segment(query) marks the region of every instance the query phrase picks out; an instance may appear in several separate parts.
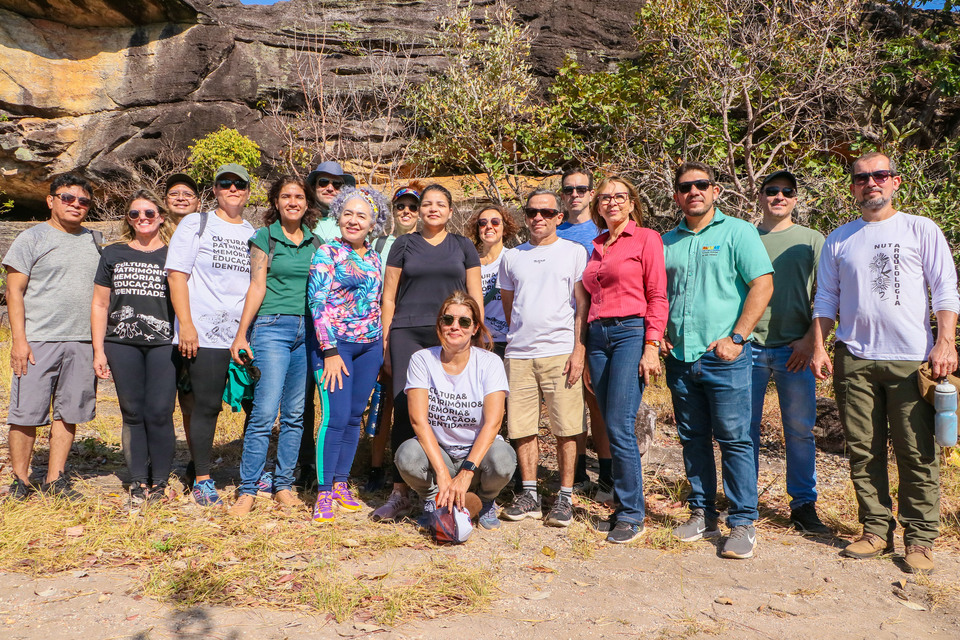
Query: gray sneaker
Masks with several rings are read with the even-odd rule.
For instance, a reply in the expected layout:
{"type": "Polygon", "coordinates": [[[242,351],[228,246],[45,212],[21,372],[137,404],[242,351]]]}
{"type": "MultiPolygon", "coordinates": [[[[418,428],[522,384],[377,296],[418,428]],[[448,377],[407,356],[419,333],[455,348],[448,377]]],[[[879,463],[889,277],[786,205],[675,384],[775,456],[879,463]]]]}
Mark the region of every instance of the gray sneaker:
{"type": "Polygon", "coordinates": [[[545,521],[545,525],[559,527],[569,527],[572,521],[572,503],[568,500],[558,496],[553,506],[549,512],[545,521]]]}
{"type": "Polygon", "coordinates": [[[692,542],[697,541],[703,538],[712,538],[720,536],[720,532],[717,519],[707,519],[703,509],[698,508],[692,510],[689,519],[684,523],[673,529],[673,535],[683,542],[692,542]]]}
{"type": "Polygon", "coordinates": [[[756,543],[756,528],[752,525],[737,525],[732,529],[728,538],[724,541],[721,553],[721,557],[736,559],[747,559],[753,556],[756,543]]]}
{"type": "Polygon", "coordinates": [[[529,517],[539,519],[543,517],[539,496],[535,497],[528,491],[521,491],[515,498],[512,504],[505,508],[502,513],[503,517],[512,521],[519,521],[529,517]]]}
{"type": "Polygon", "coordinates": [[[489,530],[499,528],[501,525],[497,512],[497,507],[495,501],[491,500],[491,501],[482,503],[482,507],[478,515],[478,525],[484,529],[489,530]]]}

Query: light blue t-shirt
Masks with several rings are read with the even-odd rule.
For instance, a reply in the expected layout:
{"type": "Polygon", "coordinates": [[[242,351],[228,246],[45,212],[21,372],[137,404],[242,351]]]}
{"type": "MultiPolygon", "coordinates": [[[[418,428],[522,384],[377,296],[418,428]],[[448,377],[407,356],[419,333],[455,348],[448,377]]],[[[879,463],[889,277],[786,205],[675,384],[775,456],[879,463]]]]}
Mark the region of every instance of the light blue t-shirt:
{"type": "Polygon", "coordinates": [[[579,244],[586,249],[588,260],[594,251],[593,240],[601,233],[592,219],[585,222],[576,224],[565,222],[558,226],[557,233],[559,237],[579,244]]]}

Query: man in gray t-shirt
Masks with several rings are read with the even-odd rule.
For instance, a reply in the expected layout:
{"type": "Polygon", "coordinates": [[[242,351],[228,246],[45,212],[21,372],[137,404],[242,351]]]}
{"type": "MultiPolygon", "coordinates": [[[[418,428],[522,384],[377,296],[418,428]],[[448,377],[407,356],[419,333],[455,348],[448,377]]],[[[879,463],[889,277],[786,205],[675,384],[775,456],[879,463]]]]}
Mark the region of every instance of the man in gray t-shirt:
{"type": "Polygon", "coordinates": [[[50,448],[47,475],[40,488],[42,492],[72,499],[79,497],[64,469],[78,423],[92,420],[95,414],[96,388],[92,360],[90,313],[93,291],[93,281],[99,260],[99,248],[94,234],[81,226],[91,205],[92,187],[82,178],[67,174],[53,180],[47,202],[52,214],[48,220],[22,233],[15,239],[3,260],[7,273],[7,298],[12,337],[11,366],[13,375],[8,416],[10,457],[14,476],[8,495],[15,499],[26,499],[34,490],[29,481],[29,469],[37,427],[50,424],[50,448]]]}

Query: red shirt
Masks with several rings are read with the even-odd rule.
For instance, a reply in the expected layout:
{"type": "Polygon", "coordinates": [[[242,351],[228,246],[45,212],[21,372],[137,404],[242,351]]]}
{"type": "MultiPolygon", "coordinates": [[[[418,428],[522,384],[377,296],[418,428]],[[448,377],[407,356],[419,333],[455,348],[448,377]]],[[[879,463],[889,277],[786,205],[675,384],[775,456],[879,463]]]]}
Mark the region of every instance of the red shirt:
{"type": "Polygon", "coordinates": [[[660,235],[650,229],[640,227],[631,219],[618,237],[609,247],[603,247],[609,236],[609,231],[605,231],[593,241],[593,251],[582,276],[582,283],[592,299],[587,321],[605,318],[616,318],[634,316],[645,318],[645,335],[647,340],[661,340],[666,326],[668,310],[663,244],[660,235]]]}

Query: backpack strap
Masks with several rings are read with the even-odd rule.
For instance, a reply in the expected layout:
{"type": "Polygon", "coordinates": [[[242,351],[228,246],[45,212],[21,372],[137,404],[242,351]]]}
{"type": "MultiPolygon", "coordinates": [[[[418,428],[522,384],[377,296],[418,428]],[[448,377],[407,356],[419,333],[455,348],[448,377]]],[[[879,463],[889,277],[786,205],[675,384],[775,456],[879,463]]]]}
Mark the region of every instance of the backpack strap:
{"type": "Polygon", "coordinates": [[[276,244],[276,239],[270,234],[268,229],[268,247],[267,268],[268,272],[271,267],[275,252],[276,244]]]}
{"type": "Polygon", "coordinates": [[[103,234],[100,230],[90,229],[91,234],[97,250],[98,254],[102,255],[104,239],[103,234]]]}
{"type": "Polygon", "coordinates": [[[382,253],[384,247],[389,236],[381,236],[375,240],[374,245],[375,250],[378,254],[382,253]]]}
{"type": "Polygon", "coordinates": [[[200,224],[196,235],[198,238],[202,236],[207,225],[209,214],[210,212],[202,211],[199,212],[200,218],[200,224]]]}

